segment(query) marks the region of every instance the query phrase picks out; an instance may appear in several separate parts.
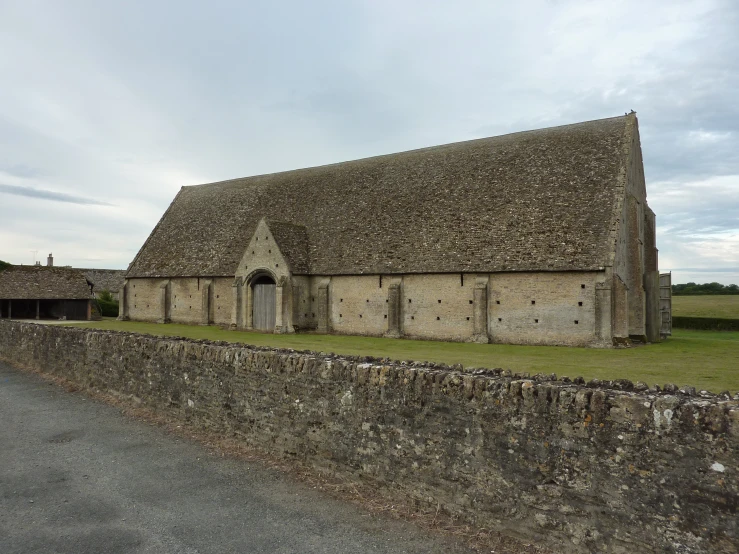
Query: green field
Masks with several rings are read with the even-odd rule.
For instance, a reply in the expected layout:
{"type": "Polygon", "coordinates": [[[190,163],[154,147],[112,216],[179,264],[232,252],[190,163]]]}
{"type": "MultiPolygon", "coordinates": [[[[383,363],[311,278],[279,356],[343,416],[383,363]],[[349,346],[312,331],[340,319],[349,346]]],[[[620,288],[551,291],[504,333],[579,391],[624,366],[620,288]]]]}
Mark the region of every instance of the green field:
{"type": "Polygon", "coordinates": [[[484,367],[509,369],[513,371],[537,373],[555,373],[562,376],[606,379],[610,380],[622,378],[654,384],[674,383],[719,392],[724,390],[739,391],[739,332],[723,332],[675,330],[673,336],[663,343],[620,349],[600,349],[561,347],[458,343],[313,334],[279,335],[230,331],[214,327],[134,322],[122,322],[111,319],[98,322],[72,324],[77,326],[199,339],[219,340],[256,345],[328,352],[347,355],[365,355],[402,360],[432,361],[453,364],[461,363],[466,367],[484,367]]]}
{"type": "Polygon", "coordinates": [[[739,319],[739,295],[703,295],[699,296],[672,296],[673,308],[673,316],[696,317],[705,317],[731,319],[739,319]]]}

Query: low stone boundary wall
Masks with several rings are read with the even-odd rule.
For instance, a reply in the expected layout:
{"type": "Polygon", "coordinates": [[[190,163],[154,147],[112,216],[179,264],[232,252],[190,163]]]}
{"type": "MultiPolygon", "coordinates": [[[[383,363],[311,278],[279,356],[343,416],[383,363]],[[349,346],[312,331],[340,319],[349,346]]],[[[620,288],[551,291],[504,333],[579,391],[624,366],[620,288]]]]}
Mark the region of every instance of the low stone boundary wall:
{"type": "Polygon", "coordinates": [[[80,385],[132,396],[147,406],[175,416],[205,430],[232,433],[250,445],[287,458],[297,458],[331,474],[369,482],[388,493],[412,498],[419,505],[436,507],[481,526],[571,552],[658,552],[735,553],[739,547],[739,399],[665,386],[665,390],[634,386],[629,381],[601,382],[485,370],[465,373],[446,366],[348,357],[54,326],[0,321],[0,360],[73,380],[80,385]]]}

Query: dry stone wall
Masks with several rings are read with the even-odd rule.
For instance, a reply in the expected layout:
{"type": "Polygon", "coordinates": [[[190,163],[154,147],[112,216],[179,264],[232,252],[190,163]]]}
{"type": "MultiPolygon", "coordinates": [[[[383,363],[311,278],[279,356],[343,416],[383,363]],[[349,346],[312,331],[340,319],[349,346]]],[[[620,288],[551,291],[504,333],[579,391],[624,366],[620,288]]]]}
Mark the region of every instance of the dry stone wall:
{"type": "Polygon", "coordinates": [[[626,381],[603,382],[487,370],[464,372],[455,367],[258,348],[239,345],[0,321],[0,360],[68,378],[84,386],[126,395],[205,430],[232,433],[251,445],[286,458],[295,458],[342,477],[370,482],[385,493],[412,498],[419,506],[439,508],[477,525],[550,545],[557,551],[626,553],[734,553],[739,546],[739,399],[673,387],[647,389],[626,381]]]}

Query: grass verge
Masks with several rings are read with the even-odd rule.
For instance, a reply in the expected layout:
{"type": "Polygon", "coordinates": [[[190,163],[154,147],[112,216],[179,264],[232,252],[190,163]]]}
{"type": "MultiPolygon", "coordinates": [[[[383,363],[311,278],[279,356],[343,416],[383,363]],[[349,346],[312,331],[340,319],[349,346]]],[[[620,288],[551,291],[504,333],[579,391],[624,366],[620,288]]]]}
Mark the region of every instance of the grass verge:
{"type": "Polygon", "coordinates": [[[673,316],[690,317],[698,317],[732,319],[739,319],[739,295],[698,295],[694,296],[672,296],[673,309],[672,310],[673,316]]]}
{"type": "Polygon", "coordinates": [[[225,330],[212,326],[196,326],[176,324],[160,324],[106,319],[102,321],[70,324],[75,326],[167,336],[172,336],[284,348],[329,352],[345,355],[387,357],[397,360],[429,361],[473,367],[501,368],[534,373],[555,373],[560,376],[595,378],[606,380],[624,379],[662,385],[672,383],[718,392],[739,390],[739,332],[696,331],[676,329],[672,337],[661,343],[622,349],[597,349],[565,347],[459,343],[350,336],[306,334],[278,335],[225,330]]]}

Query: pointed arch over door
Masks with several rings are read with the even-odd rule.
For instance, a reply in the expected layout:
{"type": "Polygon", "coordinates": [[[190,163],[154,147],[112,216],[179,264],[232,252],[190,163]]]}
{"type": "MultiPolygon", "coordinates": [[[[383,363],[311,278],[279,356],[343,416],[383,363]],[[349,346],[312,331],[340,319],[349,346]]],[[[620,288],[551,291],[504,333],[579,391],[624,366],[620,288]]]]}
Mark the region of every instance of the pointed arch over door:
{"type": "Polygon", "coordinates": [[[276,284],[273,278],[267,275],[261,275],[252,282],[253,296],[252,313],[254,329],[266,331],[274,331],[276,323],[276,284]]]}

